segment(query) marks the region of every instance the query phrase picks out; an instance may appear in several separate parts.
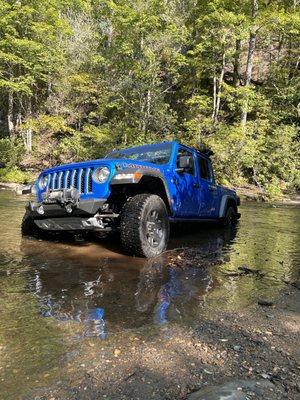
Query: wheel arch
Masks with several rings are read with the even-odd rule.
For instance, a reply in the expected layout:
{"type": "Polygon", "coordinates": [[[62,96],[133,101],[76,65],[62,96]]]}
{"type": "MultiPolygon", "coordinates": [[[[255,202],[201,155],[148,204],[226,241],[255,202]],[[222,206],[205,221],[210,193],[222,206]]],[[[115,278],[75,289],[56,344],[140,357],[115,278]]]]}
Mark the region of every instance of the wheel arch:
{"type": "Polygon", "coordinates": [[[164,178],[160,176],[154,175],[150,175],[144,174],[146,175],[143,175],[140,182],[138,183],[143,187],[149,189],[151,194],[155,194],[161,197],[163,200],[166,206],[169,213],[172,213],[172,204],[168,189],[167,184],[164,178]]]}
{"type": "Polygon", "coordinates": [[[152,173],[147,172],[145,173],[143,172],[141,177],[138,182],[134,183],[127,183],[118,182],[118,184],[114,183],[111,184],[111,188],[113,193],[117,190],[127,194],[131,197],[138,194],[146,193],[155,194],[162,198],[166,206],[169,215],[173,214],[173,206],[170,194],[168,188],[167,183],[163,175],[161,174],[150,172],[152,173]]]}
{"type": "Polygon", "coordinates": [[[221,201],[219,212],[219,218],[224,218],[226,213],[227,208],[230,206],[232,206],[235,210],[237,213],[237,201],[235,197],[231,195],[223,195],[221,201]]]}

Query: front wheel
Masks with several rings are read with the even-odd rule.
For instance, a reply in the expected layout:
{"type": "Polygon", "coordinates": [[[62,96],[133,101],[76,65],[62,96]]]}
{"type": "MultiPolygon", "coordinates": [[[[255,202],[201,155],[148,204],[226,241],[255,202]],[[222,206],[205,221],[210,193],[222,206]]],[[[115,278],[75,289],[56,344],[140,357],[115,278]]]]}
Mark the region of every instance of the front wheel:
{"type": "Polygon", "coordinates": [[[221,224],[222,226],[231,227],[237,224],[238,218],[237,212],[236,211],[234,207],[230,206],[229,206],[226,211],[225,217],[221,220],[221,224]]]}
{"type": "Polygon", "coordinates": [[[169,236],[169,224],[168,213],[164,202],[159,196],[151,194],[140,194],[133,197],[126,202],[121,213],[120,232],[122,245],[125,251],[130,254],[149,258],[161,254],[167,247],[169,236]]]}
{"type": "Polygon", "coordinates": [[[26,211],[23,217],[21,225],[21,230],[22,236],[25,236],[34,237],[38,239],[46,239],[47,237],[47,233],[41,229],[35,224],[34,220],[30,214],[29,211],[26,211]]]}

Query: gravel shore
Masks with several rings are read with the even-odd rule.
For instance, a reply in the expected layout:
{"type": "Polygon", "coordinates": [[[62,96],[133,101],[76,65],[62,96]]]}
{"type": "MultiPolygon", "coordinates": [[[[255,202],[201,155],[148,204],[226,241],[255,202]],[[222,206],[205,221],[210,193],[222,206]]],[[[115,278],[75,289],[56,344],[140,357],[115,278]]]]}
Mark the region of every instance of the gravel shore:
{"type": "Polygon", "coordinates": [[[299,346],[300,314],[299,289],[287,285],[286,289],[278,300],[273,306],[254,305],[240,312],[216,312],[211,318],[205,318],[201,324],[192,328],[173,324],[167,324],[161,327],[145,326],[138,331],[127,331],[106,341],[88,340],[74,351],[73,358],[66,363],[66,375],[53,386],[29,393],[26,399],[44,400],[103,399],[159,399],[163,400],[180,399],[206,399],[213,400],[222,398],[222,393],[228,393],[226,399],[266,399],[273,400],[288,399],[293,400],[300,399],[300,350],[299,346]]]}

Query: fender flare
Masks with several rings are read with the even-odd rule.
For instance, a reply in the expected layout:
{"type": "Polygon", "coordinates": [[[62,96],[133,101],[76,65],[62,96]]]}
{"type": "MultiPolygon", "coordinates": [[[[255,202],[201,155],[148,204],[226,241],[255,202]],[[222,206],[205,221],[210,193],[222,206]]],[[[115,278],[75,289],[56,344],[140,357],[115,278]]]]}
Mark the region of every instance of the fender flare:
{"type": "Polygon", "coordinates": [[[172,215],[173,213],[173,205],[172,198],[171,198],[169,190],[166,179],[165,178],[162,173],[152,174],[146,173],[142,176],[148,176],[157,178],[161,179],[162,182],[165,190],[168,202],[169,208],[172,215]]]}
{"type": "Polygon", "coordinates": [[[225,217],[225,214],[227,206],[229,200],[233,200],[237,206],[237,200],[234,196],[230,195],[223,195],[221,200],[219,212],[219,218],[221,218],[225,217]]]}
{"type": "Polygon", "coordinates": [[[170,194],[167,182],[164,176],[161,172],[156,170],[146,169],[147,170],[140,168],[135,170],[135,169],[128,168],[121,171],[120,172],[125,174],[128,173],[140,173],[141,175],[140,179],[139,180],[134,182],[129,180],[123,180],[117,181],[113,179],[110,183],[110,185],[114,185],[131,184],[138,185],[143,178],[144,177],[151,177],[160,179],[164,187],[166,193],[168,204],[171,214],[173,214],[173,203],[170,194]]]}

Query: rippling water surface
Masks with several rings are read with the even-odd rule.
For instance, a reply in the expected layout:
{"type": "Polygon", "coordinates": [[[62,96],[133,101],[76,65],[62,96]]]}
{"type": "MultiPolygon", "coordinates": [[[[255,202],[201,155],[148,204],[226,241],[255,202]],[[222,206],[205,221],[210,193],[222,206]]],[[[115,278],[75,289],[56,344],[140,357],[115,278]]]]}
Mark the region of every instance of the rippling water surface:
{"type": "Polygon", "coordinates": [[[23,396],[31,389],[47,385],[64,375],[64,364],[73,358],[79,344],[91,338],[104,342],[133,331],[142,335],[149,330],[158,329],[165,324],[182,324],[188,326],[198,323],[216,310],[224,309],[232,311],[249,306],[261,298],[275,300],[287,282],[297,282],[300,278],[299,232],[300,224],[299,207],[250,204],[241,206],[242,217],[236,230],[230,231],[211,226],[197,226],[172,236],[168,253],[154,260],[146,260],[124,256],[116,241],[83,241],[77,240],[52,242],[24,239],[20,237],[20,223],[24,210],[25,201],[9,192],[0,192],[0,357],[0,399],[15,399],[23,396]],[[182,255],[180,248],[197,249],[197,262],[192,259],[178,267],[178,261],[182,255]],[[245,266],[256,273],[242,273],[245,266]]]}

